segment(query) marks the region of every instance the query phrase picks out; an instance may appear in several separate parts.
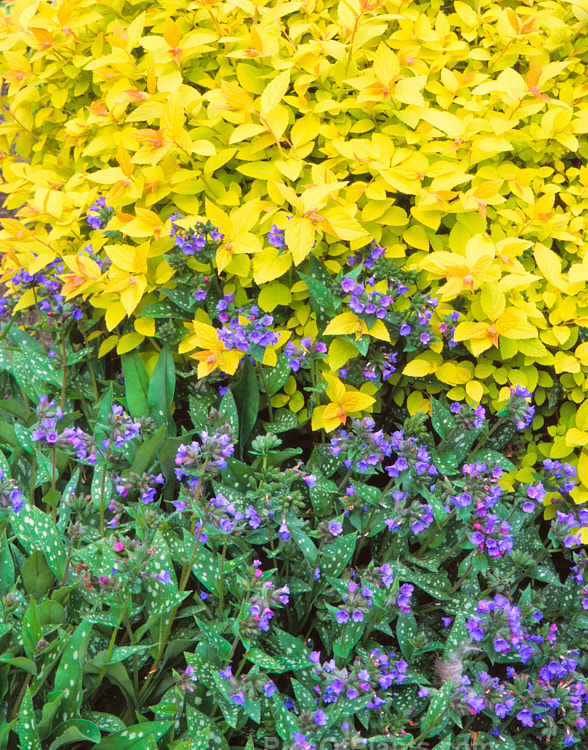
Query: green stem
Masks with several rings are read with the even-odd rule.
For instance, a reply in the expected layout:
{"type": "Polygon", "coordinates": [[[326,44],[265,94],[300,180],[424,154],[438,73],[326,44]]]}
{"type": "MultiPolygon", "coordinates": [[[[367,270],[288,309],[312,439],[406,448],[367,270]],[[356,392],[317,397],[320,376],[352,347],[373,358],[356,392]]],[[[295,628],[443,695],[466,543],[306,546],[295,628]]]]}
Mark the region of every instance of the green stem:
{"type": "Polygon", "coordinates": [[[218,621],[222,623],[224,600],[224,567],[229,537],[227,536],[224,543],[221,556],[220,575],[220,590],[218,612],[218,621]]]}
{"type": "Polygon", "coordinates": [[[21,704],[26,692],[28,686],[33,676],[29,673],[24,680],[20,691],[12,709],[10,716],[9,721],[12,721],[17,715],[19,711],[21,704]]]}
{"type": "Polygon", "coordinates": [[[35,452],[33,455],[31,470],[31,476],[30,483],[29,496],[31,504],[34,504],[34,495],[35,479],[37,463],[37,458],[35,452]]]}
{"type": "Polygon", "coordinates": [[[506,419],[505,417],[500,417],[498,420],[488,432],[487,434],[482,436],[471,452],[466,462],[473,458],[476,454],[487,442],[490,438],[498,429],[503,424],[506,419]]]}
{"type": "Polygon", "coordinates": [[[107,461],[104,462],[101,479],[100,494],[100,534],[103,539],[104,536],[105,514],[104,500],[105,490],[106,475],[107,469],[107,461]]]}
{"type": "Polygon", "coordinates": [[[65,327],[62,330],[62,348],[62,375],[61,398],[61,410],[63,411],[65,408],[66,388],[67,384],[67,373],[66,352],[66,348],[65,327]]]}
{"type": "Polygon", "coordinates": [[[88,705],[91,705],[91,701],[95,696],[102,681],[106,673],[119,629],[125,615],[125,611],[129,600],[128,596],[125,602],[121,607],[121,611],[116,626],[114,627],[108,647],[104,663],[100,671],[91,694],[88,705]]]}
{"type": "Polygon", "coordinates": [[[273,423],[274,416],[273,415],[273,407],[271,403],[271,398],[268,387],[263,366],[261,363],[259,369],[260,373],[260,377],[263,385],[264,390],[267,400],[267,404],[269,416],[269,420],[273,423]]]}
{"type": "MultiPolygon", "coordinates": [[[[151,669],[147,677],[145,684],[139,693],[138,700],[140,705],[146,696],[154,675],[156,674],[160,662],[164,654],[167,643],[179,605],[176,605],[172,610],[169,616],[165,632],[159,647],[151,669]]],[[[196,538],[190,559],[184,566],[180,579],[178,590],[184,591],[188,581],[192,567],[197,555],[198,547],[204,528],[204,523],[202,522],[196,538]]],[[[208,458],[203,467],[201,476],[199,478],[195,493],[195,502],[197,505],[202,485],[202,480],[207,466],[208,458]]]]}

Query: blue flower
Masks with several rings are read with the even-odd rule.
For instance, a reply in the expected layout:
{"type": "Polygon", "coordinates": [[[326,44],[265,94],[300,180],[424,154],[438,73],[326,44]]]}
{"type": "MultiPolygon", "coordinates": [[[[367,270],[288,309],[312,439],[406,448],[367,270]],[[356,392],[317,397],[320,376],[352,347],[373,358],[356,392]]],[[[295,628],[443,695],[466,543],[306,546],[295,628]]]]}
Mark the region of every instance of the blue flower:
{"type": "Polygon", "coordinates": [[[314,714],[313,719],[314,723],[320,726],[326,726],[328,719],[327,713],[318,708],[314,714]]]}

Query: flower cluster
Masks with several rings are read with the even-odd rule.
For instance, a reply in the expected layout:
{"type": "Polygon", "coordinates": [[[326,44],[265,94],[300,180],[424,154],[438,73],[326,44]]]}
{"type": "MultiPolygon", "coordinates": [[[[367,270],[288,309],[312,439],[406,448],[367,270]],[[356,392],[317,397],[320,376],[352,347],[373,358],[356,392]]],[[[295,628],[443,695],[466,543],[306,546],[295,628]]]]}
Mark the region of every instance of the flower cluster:
{"type": "Polygon", "coordinates": [[[460,318],[460,312],[454,311],[449,315],[444,317],[442,322],[439,326],[439,331],[441,334],[445,343],[447,344],[449,348],[454,348],[458,346],[458,342],[456,342],[454,338],[455,330],[460,318]]]}
{"type": "Polygon", "coordinates": [[[222,240],[224,236],[214,227],[208,222],[197,222],[194,228],[190,229],[185,229],[178,226],[177,222],[184,218],[182,214],[176,213],[171,216],[171,229],[170,234],[173,238],[175,247],[179,248],[185,256],[193,256],[203,251],[210,243],[217,243],[222,240]]]}
{"type": "Polygon", "coordinates": [[[381,465],[385,458],[389,458],[392,454],[392,439],[385,434],[383,430],[376,430],[374,421],[370,416],[362,419],[352,418],[349,430],[339,428],[330,441],[330,451],[333,457],[341,460],[346,469],[354,469],[361,473],[372,473],[381,465]]]}
{"type": "Polygon", "coordinates": [[[183,444],[179,446],[175,459],[175,475],[178,480],[186,479],[189,487],[193,488],[197,486],[204,471],[215,473],[227,467],[227,460],[233,455],[235,447],[233,431],[228,423],[216,425],[216,432],[211,433],[207,430],[201,431],[199,437],[201,442],[193,441],[189,444],[183,444]]]}
{"type": "Polygon", "coordinates": [[[480,405],[475,407],[463,403],[455,402],[450,405],[450,410],[454,417],[456,427],[468,430],[480,429],[483,427],[486,416],[485,408],[480,405]]]}
{"type": "Polygon", "coordinates": [[[438,471],[434,464],[426,446],[419,446],[415,437],[405,437],[404,430],[398,430],[391,434],[391,446],[398,456],[395,462],[385,467],[386,471],[391,478],[398,478],[401,472],[413,471],[419,476],[438,476],[438,471]]]}
{"type": "Polygon", "coordinates": [[[23,492],[17,484],[15,480],[6,476],[4,470],[0,467],[0,507],[5,508],[11,507],[15,514],[20,511],[24,504],[24,499],[23,492]]]}
{"type": "Polygon", "coordinates": [[[288,360],[288,365],[293,372],[298,372],[301,367],[308,367],[313,360],[322,359],[327,352],[327,347],[325,343],[320,341],[313,342],[310,337],[306,336],[301,338],[299,347],[289,340],[286,344],[284,352],[288,360]]]}
{"type": "Polygon", "coordinates": [[[527,427],[531,424],[535,411],[535,407],[530,402],[532,398],[532,393],[525,387],[519,385],[511,389],[510,399],[507,407],[508,413],[519,432],[527,427]]]}
{"type": "MultiPolygon", "coordinates": [[[[251,305],[247,310],[241,309],[237,311],[237,315],[229,320],[218,332],[219,338],[227,349],[249,352],[252,345],[264,348],[277,343],[279,339],[279,334],[272,327],[274,319],[271,314],[262,314],[257,305],[251,305]]],[[[223,299],[218,303],[217,307],[223,318],[227,318],[224,305],[227,301],[223,299]]]]}
{"type": "Polygon", "coordinates": [[[92,230],[100,230],[107,225],[114,214],[114,209],[106,205],[106,198],[103,195],[94,202],[88,211],[87,216],[87,221],[92,230]]]}

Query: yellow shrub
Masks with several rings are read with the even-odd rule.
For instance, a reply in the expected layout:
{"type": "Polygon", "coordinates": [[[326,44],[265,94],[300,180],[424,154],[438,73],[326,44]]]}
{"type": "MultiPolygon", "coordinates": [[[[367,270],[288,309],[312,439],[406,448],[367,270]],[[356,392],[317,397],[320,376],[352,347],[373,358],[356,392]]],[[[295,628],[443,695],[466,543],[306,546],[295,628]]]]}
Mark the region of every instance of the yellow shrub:
{"type": "MultiPolygon", "coordinates": [[[[0,238],[5,282],[21,267],[36,272],[58,257],[67,263],[66,292],[87,295],[102,321],[103,351],[149,345],[154,323],[136,316],[175,280],[167,259],[172,213],[183,212],[185,225],[206,216],[225,236],[212,265],[189,261],[194,272],[217,271],[223,290],[263,288],[262,307],[269,311],[286,288],[292,309],[289,336],[313,335],[318,329],[304,282],[291,275],[314,253],[333,275],[345,264],[345,253],[376,241],[387,248],[387,256],[424,273],[422,286],[440,297],[436,325],[456,309],[462,313],[454,335],[473,356],[455,356],[439,340],[405,367],[411,389],[429,393],[431,375],[452,398],[501,404],[506,386],[521,384],[534,390],[541,417],[552,425],[530,452],[577,460],[583,487],[576,492],[578,501],[588,500],[588,423],[583,404],[588,381],[588,346],[583,333],[588,321],[586,240],[588,195],[588,89],[586,82],[585,6],[578,0],[540,4],[406,2],[390,0],[237,0],[159,1],[18,0],[2,12],[0,72],[4,85],[0,146],[7,207],[18,210],[18,219],[4,221],[0,238]],[[104,273],[80,259],[88,209],[100,194],[118,211],[107,228],[125,238],[123,244],[96,231],[90,234],[94,251],[112,262],[104,273]],[[284,229],[289,252],[282,253],[262,240],[274,223],[284,229]],[[564,403],[555,427],[554,408],[563,395],[564,403]]],[[[342,327],[330,347],[329,366],[335,371],[350,354],[342,327]]],[[[427,408],[427,401],[417,392],[407,405],[412,410],[427,408]]],[[[296,396],[292,410],[303,409],[296,396]]]]}

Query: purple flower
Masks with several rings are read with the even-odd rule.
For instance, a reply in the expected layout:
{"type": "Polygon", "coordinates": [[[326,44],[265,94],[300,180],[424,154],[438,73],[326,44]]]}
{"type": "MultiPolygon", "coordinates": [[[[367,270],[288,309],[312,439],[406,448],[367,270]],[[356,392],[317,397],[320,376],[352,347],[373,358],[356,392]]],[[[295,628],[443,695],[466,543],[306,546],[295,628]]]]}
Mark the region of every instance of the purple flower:
{"type": "Polygon", "coordinates": [[[523,710],[517,713],[516,716],[519,720],[523,726],[530,727],[534,726],[533,716],[531,711],[527,709],[523,709],[523,710]]]}
{"type": "Polygon", "coordinates": [[[289,531],[285,520],[283,520],[281,525],[278,531],[278,534],[283,541],[290,539],[290,533],[289,531]]]}
{"type": "Polygon", "coordinates": [[[156,575],[155,578],[163,583],[167,585],[171,583],[171,575],[170,571],[162,571],[162,572],[156,575]]]}
{"type": "Polygon", "coordinates": [[[329,531],[335,538],[343,532],[343,527],[341,522],[339,521],[332,521],[329,525],[329,531]]]}
{"type": "Polygon", "coordinates": [[[276,692],[277,688],[277,686],[271,681],[263,685],[263,690],[266,697],[270,697],[276,692]]]}
{"type": "Polygon", "coordinates": [[[321,651],[312,651],[308,657],[311,662],[316,665],[320,664],[321,651]]]}
{"type": "Polygon", "coordinates": [[[327,713],[320,709],[317,709],[313,717],[313,722],[320,726],[326,726],[328,719],[327,713]]]}
{"type": "Polygon", "coordinates": [[[344,610],[339,610],[335,615],[335,617],[336,621],[340,624],[344,624],[348,622],[350,618],[348,612],[344,610]]]}
{"type": "Polygon", "coordinates": [[[245,706],[245,695],[243,691],[242,690],[237,692],[230,696],[231,700],[236,704],[241,706],[245,706]]]}

